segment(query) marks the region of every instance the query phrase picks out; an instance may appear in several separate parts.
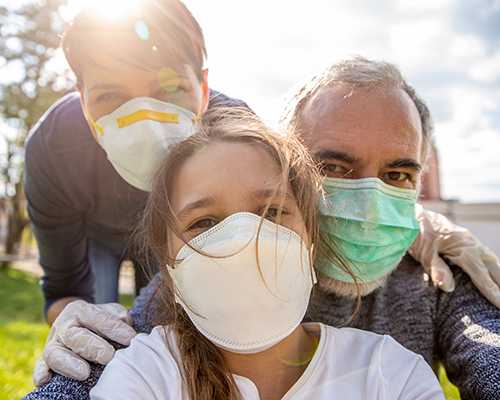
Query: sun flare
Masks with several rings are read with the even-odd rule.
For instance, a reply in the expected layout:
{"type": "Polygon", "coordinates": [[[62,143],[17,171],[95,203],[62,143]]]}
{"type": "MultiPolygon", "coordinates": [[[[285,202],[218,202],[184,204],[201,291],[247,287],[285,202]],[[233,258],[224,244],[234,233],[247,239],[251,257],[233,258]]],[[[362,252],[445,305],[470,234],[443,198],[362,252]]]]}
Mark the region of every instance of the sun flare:
{"type": "Polygon", "coordinates": [[[92,8],[98,17],[113,19],[120,18],[125,14],[139,14],[141,6],[144,0],[70,0],[69,5],[75,14],[81,9],[86,6],[88,6],[92,8]]]}

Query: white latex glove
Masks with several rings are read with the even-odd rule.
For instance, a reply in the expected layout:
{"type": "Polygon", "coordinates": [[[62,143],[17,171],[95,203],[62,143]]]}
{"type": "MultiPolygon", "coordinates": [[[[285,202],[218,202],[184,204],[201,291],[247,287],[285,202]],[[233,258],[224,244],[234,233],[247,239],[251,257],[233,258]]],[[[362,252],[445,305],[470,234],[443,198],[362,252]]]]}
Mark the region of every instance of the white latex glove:
{"type": "Polygon", "coordinates": [[[114,356],[115,350],[102,336],[121,344],[128,346],[136,333],[132,326],[132,318],[126,309],[118,303],[113,303],[94,305],[81,300],[77,300],[68,304],[56,319],[51,327],[41,359],[35,365],[33,376],[33,382],[35,386],[39,387],[49,382],[52,377],[52,371],[77,380],[85,380],[90,374],[90,366],[85,360],[91,361],[106,365],[114,356]]]}
{"type": "Polygon", "coordinates": [[[424,210],[420,204],[416,204],[416,216],[420,224],[421,230],[409,250],[410,255],[421,264],[431,277],[433,282],[444,291],[454,291],[455,284],[452,272],[441,256],[462,268],[470,277],[473,283],[488,300],[498,308],[500,308],[500,260],[491,250],[481,244],[477,238],[472,235],[470,231],[455,224],[442,215],[431,211],[424,210]]]}

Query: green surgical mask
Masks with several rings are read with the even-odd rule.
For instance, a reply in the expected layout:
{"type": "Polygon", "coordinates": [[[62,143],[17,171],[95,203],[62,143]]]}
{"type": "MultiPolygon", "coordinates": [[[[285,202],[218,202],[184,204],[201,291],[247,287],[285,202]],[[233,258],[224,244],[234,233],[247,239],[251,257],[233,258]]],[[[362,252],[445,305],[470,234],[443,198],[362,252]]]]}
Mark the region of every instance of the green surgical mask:
{"type": "MultiPolygon", "coordinates": [[[[359,282],[365,283],[372,282],[386,275],[396,268],[417,235],[420,228],[415,216],[415,203],[417,195],[415,190],[398,188],[386,184],[376,177],[356,180],[333,178],[324,178],[324,191],[321,203],[323,217],[320,226],[324,239],[332,242],[349,262],[359,282]]],[[[333,279],[346,282],[353,282],[353,278],[339,266],[318,255],[315,265],[316,269],[333,279]]]]}

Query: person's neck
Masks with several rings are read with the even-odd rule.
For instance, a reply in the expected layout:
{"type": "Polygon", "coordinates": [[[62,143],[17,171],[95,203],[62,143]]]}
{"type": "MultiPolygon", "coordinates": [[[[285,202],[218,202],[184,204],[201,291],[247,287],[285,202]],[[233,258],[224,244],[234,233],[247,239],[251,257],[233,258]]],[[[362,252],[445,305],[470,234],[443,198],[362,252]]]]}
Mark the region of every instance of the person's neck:
{"type": "Polygon", "coordinates": [[[317,348],[319,340],[315,337],[308,334],[304,331],[301,325],[289,336],[271,348],[262,352],[254,354],[238,354],[219,349],[231,372],[249,379],[256,385],[261,400],[274,400],[281,399],[296,382],[305,371],[317,348]]]}

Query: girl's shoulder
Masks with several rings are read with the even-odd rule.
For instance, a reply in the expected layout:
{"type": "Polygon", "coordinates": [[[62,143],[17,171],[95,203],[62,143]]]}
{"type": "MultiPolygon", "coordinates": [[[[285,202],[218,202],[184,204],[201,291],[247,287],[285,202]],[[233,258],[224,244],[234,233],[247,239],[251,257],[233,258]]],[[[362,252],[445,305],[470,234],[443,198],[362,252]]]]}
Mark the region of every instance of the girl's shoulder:
{"type": "MultiPolygon", "coordinates": [[[[337,392],[346,394],[345,398],[361,398],[369,400],[380,398],[415,399],[419,398],[436,399],[444,399],[438,382],[432,370],[422,357],[406,349],[391,337],[353,328],[336,328],[317,323],[303,325],[305,331],[320,338],[319,345],[315,354],[303,376],[299,380],[294,395],[306,393],[314,393],[314,398],[321,399],[328,399],[331,393],[337,392]]],[[[291,396],[284,399],[291,399],[295,397],[291,396]]]]}
{"type": "Polygon", "coordinates": [[[132,340],[129,347],[117,351],[115,356],[105,369],[95,388],[91,392],[92,399],[105,400],[118,397],[122,399],[153,398],[183,399],[181,373],[174,354],[171,350],[174,346],[169,345],[168,336],[168,330],[164,330],[163,327],[156,327],[150,334],[140,333],[132,340]]]}

